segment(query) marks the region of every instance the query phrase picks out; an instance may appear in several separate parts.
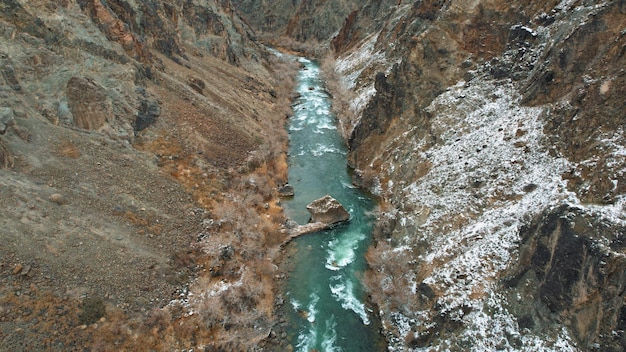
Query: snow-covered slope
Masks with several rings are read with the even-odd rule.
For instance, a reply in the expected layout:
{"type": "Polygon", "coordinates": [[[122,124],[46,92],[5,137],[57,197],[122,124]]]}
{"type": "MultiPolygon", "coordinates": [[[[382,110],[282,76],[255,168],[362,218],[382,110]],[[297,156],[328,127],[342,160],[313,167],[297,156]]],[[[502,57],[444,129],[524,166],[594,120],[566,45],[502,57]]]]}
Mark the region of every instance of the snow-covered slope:
{"type": "Polygon", "coordinates": [[[424,1],[398,8],[392,22],[337,59],[336,71],[345,78],[346,87],[357,93],[351,109],[356,112],[351,141],[351,157],[361,183],[382,197],[382,210],[376,232],[376,244],[368,253],[371,269],[368,278],[374,300],[379,305],[391,350],[444,351],[530,350],[535,351],[622,350],[626,345],[625,270],[626,201],[623,177],[626,164],[623,129],[626,118],[623,96],[626,6],[610,1],[589,3],[581,1],[548,2],[523,1],[523,12],[517,12],[507,3],[496,1],[453,1],[444,3],[424,1]]]}

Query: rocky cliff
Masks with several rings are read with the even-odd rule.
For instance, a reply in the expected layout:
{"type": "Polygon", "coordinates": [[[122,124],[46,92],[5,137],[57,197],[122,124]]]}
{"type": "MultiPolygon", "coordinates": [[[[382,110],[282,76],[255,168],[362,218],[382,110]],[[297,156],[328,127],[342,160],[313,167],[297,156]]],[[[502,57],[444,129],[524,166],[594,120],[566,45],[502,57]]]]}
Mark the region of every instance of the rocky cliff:
{"type": "Polygon", "coordinates": [[[372,268],[368,278],[393,350],[587,350],[620,351],[626,347],[624,331],[625,253],[623,238],[626,233],[624,132],[626,45],[624,33],[626,5],[625,1],[516,1],[457,1],[396,2],[377,23],[365,9],[351,15],[332,43],[336,51],[335,71],[343,78],[344,88],[353,92],[342,121],[351,150],[350,159],[358,174],[357,181],[380,195],[382,211],[375,233],[376,243],[367,256],[372,268]]]}
{"type": "Polygon", "coordinates": [[[284,38],[288,38],[298,43],[289,45],[295,47],[313,48],[320,45],[326,46],[331,38],[338,32],[347,17],[361,5],[359,1],[349,0],[331,0],[323,1],[301,0],[263,1],[236,0],[232,2],[235,7],[260,34],[270,41],[283,45],[287,45],[284,38]],[[278,40],[281,36],[284,40],[278,40]]]}
{"type": "Polygon", "coordinates": [[[241,350],[257,344],[268,335],[273,309],[271,250],[284,240],[273,237],[283,217],[274,200],[276,183],[285,181],[284,149],[287,138],[282,126],[290,105],[289,68],[278,62],[269,64],[267,52],[252,39],[251,31],[235,13],[229,1],[74,0],[40,1],[5,0],[0,5],[0,238],[4,244],[0,250],[0,350],[112,350],[171,350],[196,348],[241,350]]]}

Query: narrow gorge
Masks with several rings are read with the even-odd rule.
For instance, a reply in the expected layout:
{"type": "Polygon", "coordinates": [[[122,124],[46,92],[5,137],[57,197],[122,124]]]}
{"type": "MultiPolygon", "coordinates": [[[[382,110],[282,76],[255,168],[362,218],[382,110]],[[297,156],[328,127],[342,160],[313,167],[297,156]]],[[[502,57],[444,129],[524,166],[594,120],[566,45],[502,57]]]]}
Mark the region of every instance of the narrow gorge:
{"type": "Polygon", "coordinates": [[[57,351],[353,351],[623,351],[626,347],[626,138],[626,0],[521,0],[514,3],[497,0],[106,0],[0,1],[0,240],[0,350],[57,351]],[[292,239],[290,230],[309,221],[306,204],[329,193],[347,208],[352,221],[292,239]]]}

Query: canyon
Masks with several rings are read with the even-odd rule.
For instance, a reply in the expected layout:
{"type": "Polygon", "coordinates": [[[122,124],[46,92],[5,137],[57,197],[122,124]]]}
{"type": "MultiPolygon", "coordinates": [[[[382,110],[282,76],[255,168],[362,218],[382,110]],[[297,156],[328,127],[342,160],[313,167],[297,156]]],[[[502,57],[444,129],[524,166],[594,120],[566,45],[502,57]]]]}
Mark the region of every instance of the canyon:
{"type": "Polygon", "coordinates": [[[5,0],[0,5],[0,239],[0,350],[291,350],[280,331],[286,320],[277,312],[284,303],[278,288],[289,276],[285,263],[298,253],[285,252],[287,221],[279,191],[288,181],[288,122],[294,100],[298,62],[277,56],[265,46],[318,59],[347,152],[353,183],[375,195],[378,204],[363,282],[389,351],[623,351],[626,347],[626,204],[624,176],[626,169],[626,0],[553,0],[549,1],[447,0],[288,1],[210,0],[67,0],[45,1],[5,0]]]}

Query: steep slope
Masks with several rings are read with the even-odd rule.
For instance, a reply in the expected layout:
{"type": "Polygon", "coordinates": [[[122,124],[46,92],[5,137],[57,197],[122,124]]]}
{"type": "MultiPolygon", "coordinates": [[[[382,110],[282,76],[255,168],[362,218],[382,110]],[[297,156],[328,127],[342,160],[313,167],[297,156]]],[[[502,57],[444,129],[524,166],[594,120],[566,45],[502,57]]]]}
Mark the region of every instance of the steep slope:
{"type": "Polygon", "coordinates": [[[374,299],[380,307],[390,343],[394,350],[589,350],[620,351],[626,348],[624,294],[626,259],[623,238],[626,234],[624,128],[626,105],[624,98],[626,57],[624,31],[626,8],[624,1],[586,2],[582,1],[518,2],[460,1],[397,2],[377,25],[367,13],[356,13],[332,43],[338,51],[334,69],[353,96],[340,118],[351,149],[350,157],[360,183],[381,196],[383,210],[375,233],[376,241],[368,256],[372,269],[368,277],[374,299]]]}
{"type": "Polygon", "coordinates": [[[289,38],[308,48],[326,44],[344,24],[345,19],[361,5],[359,1],[349,0],[329,0],[323,1],[301,0],[262,1],[236,0],[232,2],[235,7],[247,20],[253,28],[257,29],[258,33],[279,44],[286,45],[284,38],[289,38]],[[279,37],[284,37],[279,41],[279,37]]]}
{"type": "Polygon", "coordinates": [[[9,0],[0,2],[0,237],[4,244],[0,250],[0,349],[7,350],[122,350],[211,348],[246,349],[267,337],[273,315],[273,268],[270,261],[282,239],[275,235],[284,215],[275,204],[276,184],[284,182],[286,135],[283,124],[289,109],[290,69],[277,61],[271,69],[266,51],[251,39],[251,32],[233,11],[229,1],[76,0],[40,1],[9,0]]]}

